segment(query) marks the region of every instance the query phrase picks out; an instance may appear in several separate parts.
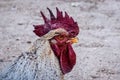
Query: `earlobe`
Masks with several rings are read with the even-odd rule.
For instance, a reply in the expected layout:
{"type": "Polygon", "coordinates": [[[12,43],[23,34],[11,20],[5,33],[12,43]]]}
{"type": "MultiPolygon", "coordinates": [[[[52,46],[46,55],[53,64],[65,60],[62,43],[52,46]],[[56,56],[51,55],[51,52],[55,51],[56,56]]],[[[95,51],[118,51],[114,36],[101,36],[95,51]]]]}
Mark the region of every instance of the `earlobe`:
{"type": "Polygon", "coordinates": [[[51,43],[56,44],[58,42],[54,39],[50,40],[51,43]]]}

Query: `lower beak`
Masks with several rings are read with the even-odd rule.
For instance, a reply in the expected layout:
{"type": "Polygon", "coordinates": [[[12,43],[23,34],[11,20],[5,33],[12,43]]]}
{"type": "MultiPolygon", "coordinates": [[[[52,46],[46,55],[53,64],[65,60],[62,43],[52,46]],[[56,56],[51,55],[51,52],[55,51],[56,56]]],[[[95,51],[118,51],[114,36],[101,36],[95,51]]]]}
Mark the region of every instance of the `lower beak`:
{"type": "Polygon", "coordinates": [[[73,38],[72,38],[67,41],[68,42],[73,43],[71,44],[76,43],[79,41],[77,37],[73,38]]]}

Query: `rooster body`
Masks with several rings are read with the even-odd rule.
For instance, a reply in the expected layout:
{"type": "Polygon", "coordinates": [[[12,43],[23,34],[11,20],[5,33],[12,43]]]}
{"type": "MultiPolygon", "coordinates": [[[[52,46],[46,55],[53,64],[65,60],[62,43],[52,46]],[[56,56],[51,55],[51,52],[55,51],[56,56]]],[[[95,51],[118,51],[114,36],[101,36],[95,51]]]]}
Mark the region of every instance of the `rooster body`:
{"type": "Polygon", "coordinates": [[[9,68],[8,67],[5,71],[4,70],[2,75],[0,75],[0,80],[63,80],[63,75],[60,69],[60,68],[58,60],[54,54],[51,48],[48,40],[53,34],[54,33],[47,35],[46,35],[42,37],[41,38],[36,40],[33,45],[29,50],[29,51],[20,55],[17,59],[18,60],[15,60],[14,64],[12,64],[9,68]]]}
{"type": "Polygon", "coordinates": [[[52,12],[49,8],[47,8],[50,14],[51,20],[47,19],[41,11],[41,14],[44,20],[45,24],[39,25],[34,25],[34,27],[35,27],[33,32],[38,36],[40,37],[40,38],[36,40],[31,48],[26,52],[20,55],[10,67],[4,70],[3,71],[1,75],[0,73],[0,80],[62,80],[64,79],[63,75],[71,71],[74,66],[76,62],[76,56],[74,51],[72,47],[72,43],[76,42],[75,38],[78,34],[79,33],[79,29],[76,21],[75,23],[72,17],[70,17],[65,11],[65,16],[63,17],[62,13],[57,7],[56,9],[57,13],[57,17],[54,16],[52,12]]]}

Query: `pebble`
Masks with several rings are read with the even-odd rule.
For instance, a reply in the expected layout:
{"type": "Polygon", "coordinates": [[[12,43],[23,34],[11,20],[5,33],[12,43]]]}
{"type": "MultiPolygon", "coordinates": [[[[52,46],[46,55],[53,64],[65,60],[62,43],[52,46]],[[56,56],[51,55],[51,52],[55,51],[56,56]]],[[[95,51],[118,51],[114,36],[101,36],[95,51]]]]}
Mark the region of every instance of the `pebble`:
{"type": "Polygon", "coordinates": [[[73,7],[76,7],[80,5],[80,3],[78,2],[75,2],[71,3],[72,8],[73,7]]]}

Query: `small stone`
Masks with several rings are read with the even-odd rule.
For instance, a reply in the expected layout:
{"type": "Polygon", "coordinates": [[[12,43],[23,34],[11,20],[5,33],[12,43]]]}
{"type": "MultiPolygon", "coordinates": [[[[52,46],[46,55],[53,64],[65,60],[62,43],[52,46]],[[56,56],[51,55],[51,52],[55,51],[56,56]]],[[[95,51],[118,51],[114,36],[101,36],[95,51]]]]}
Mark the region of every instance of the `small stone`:
{"type": "Polygon", "coordinates": [[[19,39],[16,39],[16,41],[19,41],[19,39]]]}
{"type": "Polygon", "coordinates": [[[18,23],[18,25],[24,25],[24,23],[18,23]]]}
{"type": "Polygon", "coordinates": [[[76,7],[80,5],[80,3],[76,2],[75,2],[71,3],[71,5],[72,7],[76,7]]]}
{"type": "Polygon", "coordinates": [[[31,41],[27,41],[28,44],[31,44],[31,41]]]}
{"type": "Polygon", "coordinates": [[[99,76],[93,75],[90,76],[94,79],[97,78],[99,78],[99,76]]]}
{"type": "Polygon", "coordinates": [[[4,62],[4,60],[2,59],[0,59],[0,62],[4,62]]]}

